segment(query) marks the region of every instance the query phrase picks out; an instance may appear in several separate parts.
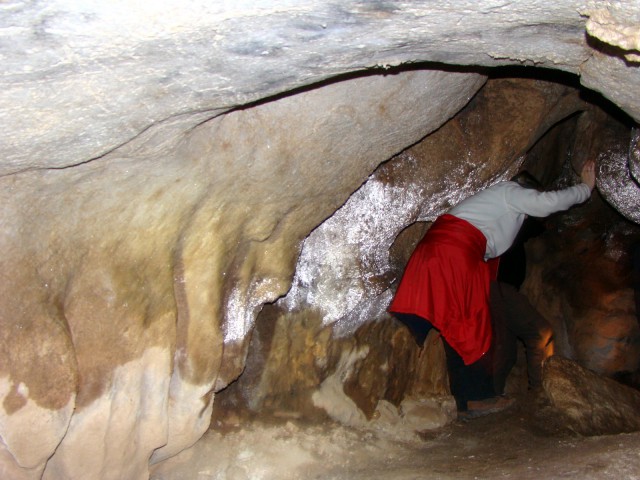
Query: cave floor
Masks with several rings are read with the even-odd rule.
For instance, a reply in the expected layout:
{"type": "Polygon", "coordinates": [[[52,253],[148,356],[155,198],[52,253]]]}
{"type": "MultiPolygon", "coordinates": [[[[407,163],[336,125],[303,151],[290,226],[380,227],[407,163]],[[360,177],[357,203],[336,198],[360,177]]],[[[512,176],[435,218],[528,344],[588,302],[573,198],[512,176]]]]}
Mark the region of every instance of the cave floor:
{"type": "Polygon", "coordinates": [[[500,478],[525,479],[640,479],[640,432],[635,433],[581,438],[563,428],[552,416],[545,416],[545,407],[534,407],[521,399],[512,410],[465,422],[456,421],[442,428],[401,437],[382,431],[364,431],[335,424],[305,425],[290,421],[275,425],[255,422],[222,432],[211,430],[194,447],[155,467],[151,474],[151,480],[198,480],[347,479],[351,480],[390,479],[496,479],[500,478]]]}

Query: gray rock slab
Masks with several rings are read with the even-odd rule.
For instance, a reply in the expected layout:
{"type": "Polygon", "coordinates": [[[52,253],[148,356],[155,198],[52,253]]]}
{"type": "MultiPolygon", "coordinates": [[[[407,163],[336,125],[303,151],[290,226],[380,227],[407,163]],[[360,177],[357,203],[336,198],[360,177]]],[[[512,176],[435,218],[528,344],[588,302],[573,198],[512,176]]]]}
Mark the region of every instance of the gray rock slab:
{"type": "MultiPolygon", "coordinates": [[[[578,73],[593,51],[586,41],[585,22],[589,12],[604,3],[572,0],[515,2],[458,0],[452,1],[313,1],[273,0],[218,2],[199,0],[156,2],[79,2],[64,0],[33,2],[15,0],[0,6],[0,125],[2,129],[0,175],[31,168],[61,168],[98,158],[154,125],[173,116],[205,111],[216,113],[348,72],[420,62],[473,66],[524,65],[555,68],[578,73]]],[[[582,74],[588,86],[608,94],[613,87],[598,61],[582,74]]],[[[616,77],[615,89],[638,83],[638,69],[622,68],[623,83],[616,77]]],[[[640,7],[635,3],[615,12],[618,18],[638,11],[640,7]]],[[[640,110],[624,101],[624,106],[638,119],[640,110]]],[[[609,95],[615,102],[619,95],[609,95]]]]}

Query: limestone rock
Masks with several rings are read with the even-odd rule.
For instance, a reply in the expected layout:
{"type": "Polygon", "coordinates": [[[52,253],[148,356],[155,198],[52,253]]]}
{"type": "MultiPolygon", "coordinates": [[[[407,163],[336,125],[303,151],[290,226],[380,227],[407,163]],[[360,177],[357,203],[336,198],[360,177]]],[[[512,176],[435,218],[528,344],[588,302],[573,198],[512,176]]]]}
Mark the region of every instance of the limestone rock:
{"type": "MultiPolygon", "coordinates": [[[[598,187],[587,202],[568,211],[551,216],[545,222],[547,229],[545,234],[527,242],[527,278],[522,288],[527,296],[553,327],[556,353],[572,359],[600,374],[611,376],[624,372],[634,372],[640,365],[640,329],[635,315],[630,273],[631,263],[630,254],[632,245],[640,238],[640,229],[613,210],[600,194],[606,198],[611,194],[619,198],[623,191],[632,191],[634,186],[610,183],[622,170],[618,170],[598,179],[598,187]]],[[[598,109],[591,109],[566,125],[559,125],[542,140],[531,160],[542,162],[544,157],[550,158],[550,151],[569,152],[572,159],[599,158],[603,170],[611,164],[604,161],[604,157],[617,158],[616,163],[627,156],[630,131],[622,123],[608,116],[598,109]]],[[[630,206],[638,199],[627,196],[622,204],[630,206]]],[[[552,187],[566,185],[569,180],[561,180],[552,187]]],[[[566,177],[569,172],[565,171],[559,178],[566,177]]]]}
{"type": "Polygon", "coordinates": [[[615,2],[607,8],[599,9],[591,12],[586,25],[587,32],[600,40],[625,51],[625,58],[631,62],[635,62],[640,61],[640,55],[636,52],[640,51],[640,15],[629,15],[629,12],[623,8],[622,2],[615,2]]]}
{"type": "Polygon", "coordinates": [[[286,0],[265,0],[232,4],[197,0],[137,4],[63,1],[52,3],[19,1],[4,5],[0,27],[2,31],[3,88],[0,92],[0,121],[4,132],[0,145],[4,153],[1,174],[33,168],[73,166],[98,157],[131,140],[158,123],[190,113],[208,111],[210,115],[348,72],[372,68],[384,68],[409,62],[435,62],[459,65],[535,65],[579,73],[586,86],[602,92],[639,120],[640,107],[634,97],[640,73],[619,63],[612,78],[606,56],[590,58],[592,51],[585,38],[585,24],[591,14],[591,33],[609,39],[595,29],[606,11],[616,20],[615,25],[624,25],[623,20],[637,18],[640,7],[634,2],[620,2],[606,10],[599,1],[564,0],[551,3],[540,0],[502,5],[469,2],[465,0],[438,2],[423,0],[405,4],[366,3],[350,0],[336,5],[325,0],[312,0],[301,6],[286,0]]]}
{"type": "MultiPolygon", "coordinates": [[[[631,221],[640,224],[640,186],[633,176],[634,166],[637,161],[638,153],[637,139],[631,138],[628,143],[626,135],[622,141],[618,140],[610,143],[597,158],[598,177],[597,182],[598,188],[606,200],[619,212],[631,221]]],[[[614,134],[608,138],[617,138],[614,134]]]]}
{"type": "Polygon", "coordinates": [[[401,274],[409,255],[425,230],[426,222],[420,222],[414,233],[410,227],[396,240],[402,226],[417,220],[431,220],[463,196],[516,168],[523,154],[551,125],[585,107],[574,89],[541,81],[491,79],[463,111],[433,134],[385,164],[330,218],[312,232],[304,243],[291,290],[258,318],[245,371],[240,379],[219,397],[228,409],[248,406],[253,410],[286,411],[305,417],[317,416],[308,399],[315,395],[314,405],[345,421],[361,423],[372,419],[379,401],[385,400],[398,407],[408,397],[425,401],[449,395],[444,355],[439,336],[434,332],[428,337],[425,349],[418,349],[399,322],[392,330],[386,312],[394,282],[401,274]],[[490,111],[501,120],[490,123],[482,120],[490,111]],[[328,398],[343,406],[335,413],[328,398]],[[388,257],[391,244],[395,253],[393,261],[388,257]]]}
{"type": "Polygon", "coordinates": [[[639,235],[637,228],[631,229],[609,210],[596,196],[590,205],[550,220],[558,223],[561,233],[548,232],[528,243],[528,276],[522,288],[531,301],[553,327],[556,353],[572,359],[600,374],[610,376],[627,372],[634,372],[640,364],[640,330],[635,313],[634,299],[628,274],[630,267],[630,246],[639,235]],[[588,217],[601,219],[593,223],[584,219],[588,217]],[[608,221],[602,221],[608,210],[608,221]],[[592,212],[601,209],[600,213],[592,212]]]}
{"type": "Polygon", "coordinates": [[[629,168],[634,179],[636,183],[640,183],[640,128],[634,128],[632,136],[629,151],[629,168]]]}
{"type": "Polygon", "coordinates": [[[640,420],[638,416],[640,409],[640,392],[594,373],[563,357],[553,356],[545,362],[543,376],[543,386],[553,405],[566,419],[568,427],[579,434],[588,436],[629,432],[640,430],[640,420]]]}
{"type": "MultiPolygon", "coordinates": [[[[469,1],[393,3],[313,0],[305,3],[277,0],[233,3],[198,0],[159,2],[30,2],[18,0],[2,4],[0,123],[2,127],[0,176],[0,323],[0,464],[1,471],[28,478],[146,478],[149,460],[158,462],[195,442],[208,426],[214,397],[242,372],[255,319],[262,307],[287,293],[303,238],[340,207],[377,166],[438,128],[474,96],[487,77],[476,66],[537,65],[579,74],[582,84],[602,92],[637,120],[640,116],[637,94],[640,72],[605,51],[596,50],[585,40],[585,22],[600,2],[570,0],[522,2],[502,5],[469,1]],[[439,70],[425,68],[425,62],[437,62],[439,70]],[[404,73],[392,67],[407,64],[404,73]]],[[[516,140],[503,143],[505,134],[482,135],[483,118],[471,116],[447,130],[461,150],[448,147],[449,137],[432,140],[444,160],[425,157],[422,167],[415,152],[397,158],[408,170],[398,174],[390,166],[353,197],[354,230],[337,233],[358,242],[381,231],[362,206],[380,208],[390,192],[398,196],[383,238],[357,246],[336,242],[335,261],[354,255],[328,291],[321,278],[303,293],[336,300],[319,302],[319,330],[341,339],[384,311],[391,281],[386,251],[405,224],[429,219],[451,203],[515,169],[520,155],[554,122],[575,111],[580,101],[561,87],[535,87],[535,120],[507,125],[516,140]],[[409,180],[412,172],[429,179],[425,191],[409,180]],[[465,143],[466,128],[477,133],[474,144],[465,143]],[[480,151],[493,151],[490,159],[476,155],[480,151]]],[[[522,107],[523,95],[513,95],[499,115],[522,107]]],[[[638,7],[633,3],[613,12],[614,18],[637,14],[638,7]]],[[[371,401],[359,401],[370,412],[371,401]]]]}
{"type": "Polygon", "coordinates": [[[12,278],[0,284],[1,370],[5,383],[0,432],[17,465],[41,470],[51,455],[44,477],[84,475],[99,478],[103,470],[117,478],[144,478],[149,458],[157,462],[195,442],[208,427],[214,395],[242,373],[249,331],[261,306],[287,292],[301,239],[319,222],[334,211],[380,162],[427,134],[456,112],[485,80],[478,74],[415,71],[396,75],[359,77],[213,118],[203,114],[164,123],[103,158],[67,169],[25,172],[0,178],[2,270],[12,278]],[[15,421],[27,413],[30,419],[47,418],[36,427],[42,443],[25,444],[25,423],[15,421]],[[445,94],[435,101],[432,89],[445,94]],[[101,442],[89,441],[103,431],[101,442]],[[120,447],[128,451],[123,463],[120,447]]]}

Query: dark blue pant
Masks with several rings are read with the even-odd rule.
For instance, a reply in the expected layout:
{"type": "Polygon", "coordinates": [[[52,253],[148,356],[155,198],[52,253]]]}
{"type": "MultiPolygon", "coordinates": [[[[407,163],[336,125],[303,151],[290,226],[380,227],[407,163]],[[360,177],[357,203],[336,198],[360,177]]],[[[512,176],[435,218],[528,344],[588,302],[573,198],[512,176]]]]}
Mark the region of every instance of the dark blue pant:
{"type": "MultiPolygon", "coordinates": [[[[465,365],[462,358],[448,343],[442,336],[446,357],[451,394],[455,397],[458,411],[467,411],[467,401],[482,400],[494,397],[493,378],[491,374],[491,359],[489,353],[485,354],[481,359],[469,365],[465,365]]],[[[433,328],[432,324],[418,315],[394,313],[395,317],[407,326],[412,333],[418,345],[422,347],[429,331],[433,328]]]]}
{"type": "Polygon", "coordinates": [[[517,339],[522,340],[526,348],[527,363],[529,384],[531,388],[542,388],[542,366],[545,359],[553,353],[553,330],[546,320],[529,301],[527,297],[513,286],[502,282],[491,282],[490,297],[491,312],[494,332],[494,340],[492,348],[493,356],[494,387],[497,394],[503,394],[507,378],[517,359],[517,339]]]}

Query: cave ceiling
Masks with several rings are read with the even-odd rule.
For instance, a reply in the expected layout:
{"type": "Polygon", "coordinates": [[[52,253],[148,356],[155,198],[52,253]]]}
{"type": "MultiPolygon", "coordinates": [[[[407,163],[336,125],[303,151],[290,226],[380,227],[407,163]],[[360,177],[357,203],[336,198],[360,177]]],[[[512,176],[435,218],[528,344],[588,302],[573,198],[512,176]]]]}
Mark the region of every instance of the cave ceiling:
{"type": "Polygon", "coordinates": [[[14,1],[3,4],[1,54],[3,76],[0,94],[0,117],[3,126],[1,174],[32,168],[59,168],[92,160],[133,139],[152,126],[171,119],[191,126],[229,109],[349,72],[390,67],[416,62],[465,66],[521,65],[559,69],[578,75],[582,84],[603,94],[635,119],[640,120],[640,102],[635,94],[640,87],[640,69],[636,69],[640,7],[637,2],[561,1],[500,2],[438,1],[345,1],[341,2],[274,0],[223,2],[190,1],[184,2],[78,2],[60,1],[32,2],[14,1]]]}

